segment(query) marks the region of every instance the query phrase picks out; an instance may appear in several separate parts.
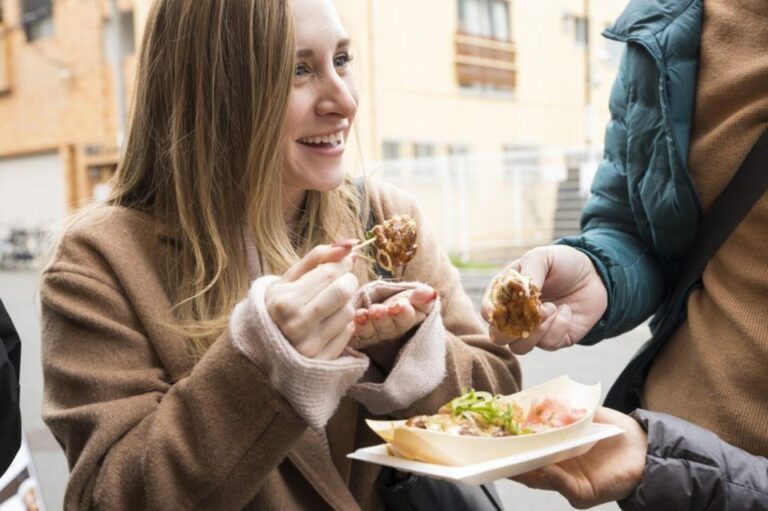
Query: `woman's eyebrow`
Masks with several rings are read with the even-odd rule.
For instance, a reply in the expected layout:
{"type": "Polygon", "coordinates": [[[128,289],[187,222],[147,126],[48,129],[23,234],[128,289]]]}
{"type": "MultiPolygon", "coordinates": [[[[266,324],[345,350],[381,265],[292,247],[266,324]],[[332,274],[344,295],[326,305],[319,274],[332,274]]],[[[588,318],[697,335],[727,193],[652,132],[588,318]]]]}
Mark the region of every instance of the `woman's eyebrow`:
{"type": "MultiPolygon", "coordinates": [[[[310,58],[314,56],[314,50],[310,48],[304,48],[306,49],[301,49],[297,51],[297,58],[310,58]]],[[[337,45],[337,50],[349,47],[351,43],[350,39],[346,38],[339,41],[337,45]]]]}

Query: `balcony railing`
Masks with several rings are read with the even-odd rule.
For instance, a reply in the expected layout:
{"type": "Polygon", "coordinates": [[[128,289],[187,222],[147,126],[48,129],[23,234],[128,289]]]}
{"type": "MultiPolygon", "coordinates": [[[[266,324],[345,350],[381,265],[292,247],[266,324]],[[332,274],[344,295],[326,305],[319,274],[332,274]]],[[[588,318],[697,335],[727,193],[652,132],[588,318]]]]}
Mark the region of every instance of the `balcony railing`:
{"type": "Polygon", "coordinates": [[[512,42],[470,35],[459,31],[456,36],[455,46],[456,58],[455,57],[458,84],[464,87],[482,86],[505,90],[514,90],[516,86],[517,73],[516,66],[516,53],[515,46],[512,42]]]}

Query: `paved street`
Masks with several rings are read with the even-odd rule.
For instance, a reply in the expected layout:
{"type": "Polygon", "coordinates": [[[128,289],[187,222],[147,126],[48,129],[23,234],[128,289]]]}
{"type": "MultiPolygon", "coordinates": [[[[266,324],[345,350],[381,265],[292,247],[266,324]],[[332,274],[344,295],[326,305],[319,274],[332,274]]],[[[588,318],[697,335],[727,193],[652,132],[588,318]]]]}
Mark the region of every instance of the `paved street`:
{"type": "MultiPolygon", "coordinates": [[[[41,417],[42,393],[42,372],[40,364],[40,335],[37,275],[31,272],[0,272],[0,294],[20,333],[23,345],[22,364],[22,413],[25,431],[30,445],[47,508],[51,510],[61,509],[67,476],[67,467],[63,453],[43,423],[41,417]]],[[[604,394],[623,366],[648,335],[646,327],[641,327],[628,334],[595,347],[575,347],[554,353],[536,350],[522,359],[525,386],[530,386],[564,374],[585,384],[602,382],[604,394]]],[[[499,484],[508,511],[533,509],[538,510],[571,510],[570,506],[558,495],[528,489],[515,483],[506,481],[499,484]]],[[[491,273],[465,273],[463,277],[470,293],[476,302],[491,273]]],[[[616,510],[618,506],[612,504],[593,508],[601,511],[616,510]]]]}

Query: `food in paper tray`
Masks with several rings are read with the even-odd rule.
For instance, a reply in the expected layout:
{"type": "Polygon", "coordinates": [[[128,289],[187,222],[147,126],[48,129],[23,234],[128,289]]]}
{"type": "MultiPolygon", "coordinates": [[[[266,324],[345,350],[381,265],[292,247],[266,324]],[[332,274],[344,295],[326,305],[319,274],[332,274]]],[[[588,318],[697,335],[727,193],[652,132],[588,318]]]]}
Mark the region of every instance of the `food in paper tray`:
{"type": "Polygon", "coordinates": [[[600,399],[600,385],[581,385],[564,376],[509,396],[494,396],[487,392],[470,391],[441,407],[437,414],[420,416],[400,421],[368,421],[369,426],[387,443],[391,453],[399,457],[443,465],[462,466],[496,459],[561,444],[582,434],[589,426],[600,399]]]}
{"type": "Polygon", "coordinates": [[[491,318],[491,323],[505,335],[514,338],[527,338],[533,330],[541,324],[543,317],[539,309],[541,305],[540,298],[540,291],[536,285],[532,283],[530,278],[521,274],[514,269],[510,268],[495,278],[492,283],[491,294],[491,301],[494,307],[491,318]]]}
{"type": "Polygon", "coordinates": [[[493,395],[487,392],[478,392],[471,390],[442,407],[437,415],[413,417],[405,422],[405,426],[459,435],[497,437],[531,434],[569,425],[584,417],[588,411],[583,408],[573,408],[563,399],[556,397],[534,398],[527,415],[519,404],[512,399],[493,395]]]}

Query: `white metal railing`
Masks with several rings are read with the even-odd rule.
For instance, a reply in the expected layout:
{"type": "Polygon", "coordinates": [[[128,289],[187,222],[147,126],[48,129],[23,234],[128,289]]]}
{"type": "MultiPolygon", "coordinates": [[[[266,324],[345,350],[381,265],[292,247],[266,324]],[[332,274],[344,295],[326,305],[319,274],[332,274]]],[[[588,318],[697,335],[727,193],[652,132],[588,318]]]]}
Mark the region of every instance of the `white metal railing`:
{"type": "Polygon", "coordinates": [[[555,220],[558,209],[571,205],[586,197],[600,154],[599,149],[546,147],[472,154],[391,160],[372,162],[368,167],[367,174],[407,190],[416,198],[445,248],[463,261],[502,259],[529,247],[550,242],[555,232],[555,220]]]}

